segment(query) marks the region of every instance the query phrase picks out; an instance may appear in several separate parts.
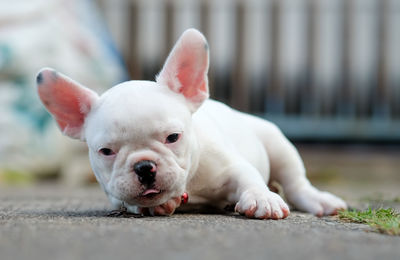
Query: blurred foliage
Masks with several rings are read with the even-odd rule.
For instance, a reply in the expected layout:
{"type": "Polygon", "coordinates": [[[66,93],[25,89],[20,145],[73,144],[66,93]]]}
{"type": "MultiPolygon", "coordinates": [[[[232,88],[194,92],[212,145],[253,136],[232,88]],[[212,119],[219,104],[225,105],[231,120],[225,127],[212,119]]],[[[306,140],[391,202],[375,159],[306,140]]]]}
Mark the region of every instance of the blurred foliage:
{"type": "Polygon", "coordinates": [[[35,179],[34,175],[28,172],[21,171],[8,169],[2,169],[4,170],[0,170],[0,184],[13,185],[23,185],[32,184],[35,180],[35,179]]]}

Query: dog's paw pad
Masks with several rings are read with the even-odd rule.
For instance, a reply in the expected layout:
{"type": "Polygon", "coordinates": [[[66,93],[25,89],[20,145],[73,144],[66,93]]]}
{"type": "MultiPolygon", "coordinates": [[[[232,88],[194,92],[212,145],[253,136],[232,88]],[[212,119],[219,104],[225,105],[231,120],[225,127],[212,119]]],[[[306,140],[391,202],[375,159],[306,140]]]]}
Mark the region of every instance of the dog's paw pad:
{"type": "Polygon", "coordinates": [[[271,192],[266,189],[264,190],[260,190],[252,189],[244,192],[241,196],[238,203],[236,204],[235,211],[249,218],[266,219],[281,219],[285,218],[289,215],[290,211],[288,206],[278,194],[271,192]]]}
{"type": "Polygon", "coordinates": [[[287,196],[290,202],[294,205],[296,209],[303,211],[308,212],[320,217],[326,215],[337,215],[338,211],[343,209],[347,209],[347,204],[343,200],[336,196],[328,192],[322,192],[311,186],[300,190],[293,194],[287,196]]]}

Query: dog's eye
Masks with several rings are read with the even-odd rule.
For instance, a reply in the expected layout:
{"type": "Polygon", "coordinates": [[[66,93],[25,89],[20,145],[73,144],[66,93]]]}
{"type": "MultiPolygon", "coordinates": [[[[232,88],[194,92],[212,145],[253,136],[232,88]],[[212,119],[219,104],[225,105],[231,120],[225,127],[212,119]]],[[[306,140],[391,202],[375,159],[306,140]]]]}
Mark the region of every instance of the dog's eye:
{"type": "Polygon", "coordinates": [[[105,156],[110,156],[115,155],[115,153],[112,149],[106,148],[101,148],[99,151],[99,153],[105,156]]]}
{"type": "Polygon", "coordinates": [[[173,143],[177,142],[180,137],[180,134],[178,133],[172,133],[174,134],[170,134],[166,139],[166,143],[173,143]]]}

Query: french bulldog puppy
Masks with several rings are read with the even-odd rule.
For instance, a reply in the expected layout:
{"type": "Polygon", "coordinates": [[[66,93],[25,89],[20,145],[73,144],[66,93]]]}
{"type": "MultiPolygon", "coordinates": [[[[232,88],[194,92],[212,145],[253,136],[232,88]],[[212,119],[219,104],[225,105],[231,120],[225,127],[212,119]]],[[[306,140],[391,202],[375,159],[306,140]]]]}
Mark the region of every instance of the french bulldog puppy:
{"type": "Polygon", "coordinates": [[[235,204],[235,211],[250,218],[265,219],[285,219],[290,213],[288,205],[278,194],[270,191],[267,184],[272,180],[281,184],[288,202],[296,208],[319,216],[335,214],[338,210],[347,208],[345,201],[329,193],[319,191],[307,180],[302,160],[294,147],[273,123],[236,111],[219,102],[209,99],[207,72],[209,64],[209,49],[205,37],[196,29],[189,29],[183,33],[171,52],[155,81],[128,81],[112,87],[101,96],[60,73],[48,68],[42,69],[37,76],[38,93],[44,105],[55,119],[62,132],[67,136],[87,142],[91,164],[98,181],[115,208],[126,207],[130,213],[148,213],[152,215],[171,215],[181,204],[181,196],[187,193],[189,200],[183,207],[204,205],[220,208],[235,204]]]}

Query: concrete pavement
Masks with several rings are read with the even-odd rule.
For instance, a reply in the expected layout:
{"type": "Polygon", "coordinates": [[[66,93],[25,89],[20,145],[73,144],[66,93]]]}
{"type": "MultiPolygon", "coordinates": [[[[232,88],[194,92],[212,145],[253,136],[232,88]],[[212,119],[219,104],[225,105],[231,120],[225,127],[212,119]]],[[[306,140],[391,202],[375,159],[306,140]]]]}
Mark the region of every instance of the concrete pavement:
{"type": "Polygon", "coordinates": [[[287,219],[278,221],[271,220],[263,221],[246,219],[234,214],[223,215],[217,214],[176,214],[170,217],[120,218],[107,216],[109,206],[105,196],[97,186],[82,188],[66,188],[54,185],[22,188],[0,188],[0,259],[159,259],[342,259],[400,259],[400,237],[392,237],[371,232],[366,225],[339,222],[335,217],[317,218],[308,214],[293,212],[287,219]]]}

